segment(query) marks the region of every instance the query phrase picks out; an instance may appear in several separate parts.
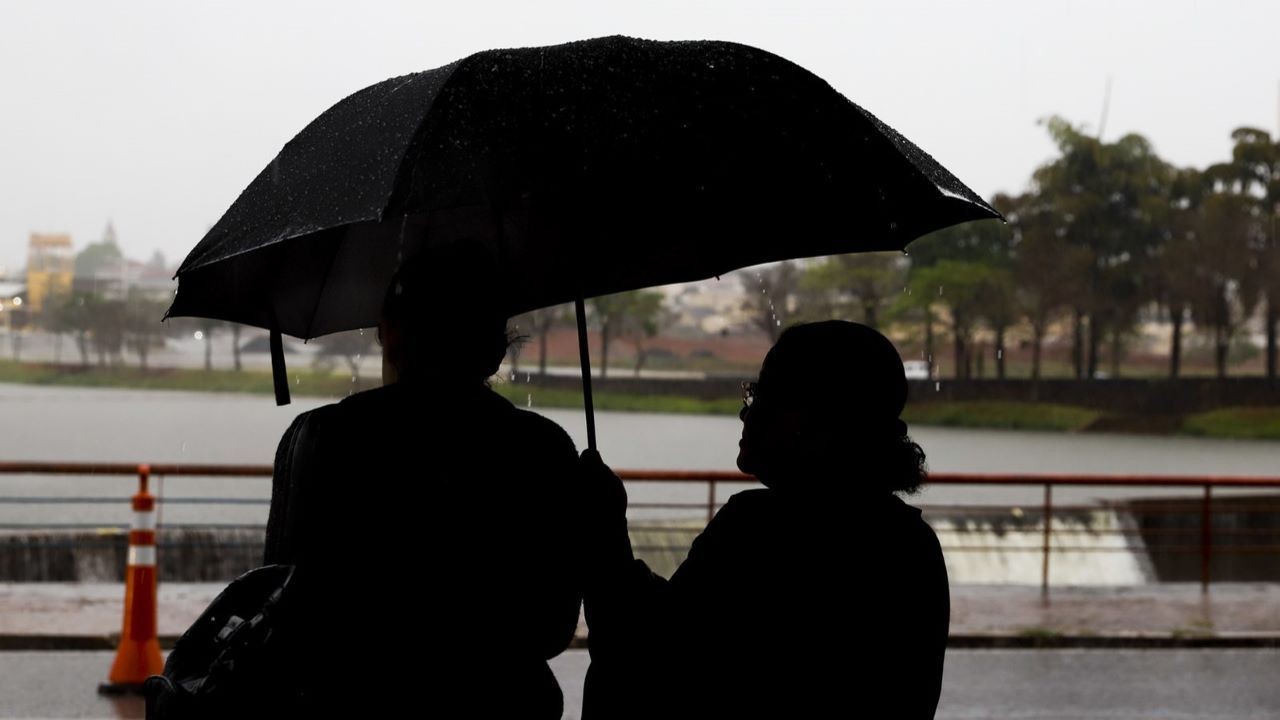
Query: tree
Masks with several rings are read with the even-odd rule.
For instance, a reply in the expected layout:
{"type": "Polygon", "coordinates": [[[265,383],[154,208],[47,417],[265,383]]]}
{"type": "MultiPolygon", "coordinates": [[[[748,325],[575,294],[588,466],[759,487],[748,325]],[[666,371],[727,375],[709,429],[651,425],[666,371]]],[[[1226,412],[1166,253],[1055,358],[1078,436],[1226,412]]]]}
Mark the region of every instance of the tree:
{"type": "Polygon", "coordinates": [[[1192,299],[1199,289],[1200,278],[1196,264],[1199,244],[1200,216],[1206,192],[1206,181],[1202,173],[1193,169],[1185,169],[1178,172],[1172,185],[1169,200],[1158,221],[1165,229],[1165,239],[1155,253],[1149,266],[1149,286],[1152,298],[1166,313],[1171,325],[1169,356],[1169,377],[1174,380],[1180,375],[1183,340],[1183,327],[1190,310],[1192,299]]]}
{"type": "Polygon", "coordinates": [[[912,275],[905,293],[899,295],[889,309],[890,316],[896,319],[906,319],[910,321],[920,321],[922,329],[922,358],[928,365],[930,378],[934,376],[935,360],[935,342],[934,327],[936,320],[933,309],[938,297],[936,292],[929,292],[927,288],[922,292],[916,292],[921,288],[914,275],[912,275]]]}
{"type": "Polygon", "coordinates": [[[980,314],[983,287],[990,281],[991,268],[977,262],[950,260],[942,260],[931,266],[922,268],[913,275],[911,293],[922,297],[932,294],[936,297],[938,303],[946,305],[953,344],[955,369],[954,374],[955,379],[967,379],[971,377],[971,356],[972,336],[980,314]]]}
{"type": "MultiPolygon", "coordinates": [[[[1015,237],[1011,229],[999,221],[979,221],[949,227],[930,234],[912,243],[907,254],[910,264],[908,275],[912,299],[906,304],[925,316],[925,355],[933,360],[932,306],[936,304],[946,305],[952,313],[953,342],[959,342],[963,349],[957,348],[957,377],[969,377],[974,349],[971,336],[978,320],[984,320],[994,330],[997,375],[1003,379],[1005,365],[1004,340],[1006,331],[1018,318],[1012,275],[1013,248],[1015,237]],[[956,326],[954,315],[957,309],[951,301],[950,274],[958,273],[956,291],[962,294],[972,290],[975,295],[960,299],[960,325],[956,326]],[[943,264],[946,269],[940,273],[931,269],[943,264]],[[958,339],[953,335],[958,326],[963,333],[958,339]],[[969,281],[977,283],[974,287],[964,286],[969,281]],[[944,295],[938,295],[938,289],[944,289],[944,295]]],[[[1016,199],[999,193],[991,201],[994,208],[1007,216],[1015,209],[1016,199]]]]}
{"type": "Polygon", "coordinates": [[[1048,328],[1061,309],[1070,304],[1078,287],[1079,279],[1087,269],[1088,256],[1079,249],[1068,244],[1057,231],[1057,220],[1053,208],[1036,195],[1029,194],[1015,199],[1005,213],[1012,229],[1014,253],[1012,272],[1014,301],[1018,310],[1026,319],[1032,331],[1032,357],[1031,380],[1036,383],[1042,375],[1042,351],[1048,328]]]}
{"type": "Polygon", "coordinates": [[[84,305],[87,310],[92,346],[98,357],[99,367],[106,367],[109,363],[114,366],[121,363],[124,345],[127,319],[125,303],[120,300],[108,300],[95,297],[84,305]]]}
{"type": "Polygon", "coordinates": [[[1197,324],[1207,328],[1212,335],[1217,376],[1225,379],[1230,344],[1240,327],[1256,306],[1259,297],[1257,275],[1253,270],[1255,259],[1252,249],[1256,244],[1257,223],[1252,204],[1243,196],[1230,193],[1217,193],[1206,199],[1200,217],[1200,230],[1194,258],[1198,282],[1190,297],[1191,313],[1197,324]]]}
{"type": "Polygon", "coordinates": [[[324,372],[331,371],[334,358],[341,358],[346,362],[356,390],[359,390],[360,382],[359,368],[363,358],[372,347],[375,333],[363,329],[328,334],[318,340],[319,347],[313,361],[313,369],[324,372]]]}
{"type": "Polygon", "coordinates": [[[630,303],[619,334],[633,345],[636,359],[634,373],[638,377],[649,353],[648,341],[655,337],[666,323],[667,316],[662,293],[653,291],[637,291],[630,294],[630,303]]]}
{"type": "Polygon", "coordinates": [[[635,334],[637,328],[643,328],[648,321],[647,317],[661,310],[662,295],[656,292],[640,290],[592,298],[588,301],[593,319],[600,328],[601,346],[601,377],[607,377],[609,347],[613,340],[625,333],[635,334]],[[656,302],[651,298],[658,297],[656,302]]]}
{"type": "Polygon", "coordinates": [[[1106,144],[1074,127],[1062,118],[1053,117],[1044,122],[1061,155],[1037,169],[1033,176],[1035,192],[1052,205],[1059,218],[1059,232],[1067,242],[1083,249],[1090,261],[1074,306],[1073,358],[1077,377],[1096,376],[1100,347],[1107,338],[1111,340],[1113,367],[1118,365],[1123,337],[1130,332],[1147,295],[1139,284],[1144,264],[1149,261],[1162,238],[1162,231],[1153,220],[1153,211],[1166,201],[1175,170],[1157,156],[1148,140],[1132,133],[1106,144]]]}
{"type": "Polygon", "coordinates": [[[1011,270],[1001,267],[988,267],[977,290],[977,313],[993,331],[997,378],[1005,380],[1005,348],[1006,332],[1019,318],[1019,310],[1017,305],[1014,278],[1011,270]]]}
{"type": "Polygon", "coordinates": [[[229,323],[232,335],[232,343],[233,367],[234,371],[239,372],[242,370],[242,363],[240,345],[240,339],[242,327],[239,323],[229,323]]]}
{"type": "Polygon", "coordinates": [[[34,321],[37,326],[54,336],[54,364],[60,364],[64,334],[72,329],[64,324],[66,318],[65,307],[69,301],[70,293],[53,291],[45,297],[40,312],[35,316],[34,321]]]}
{"type": "Polygon", "coordinates": [[[98,298],[92,294],[80,292],[75,292],[63,298],[57,310],[57,326],[75,334],[77,348],[81,357],[81,367],[87,367],[89,363],[89,335],[93,326],[92,317],[92,306],[98,302],[98,298]]]}
{"type": "Polygon", "coordinates": [[[131,288],[126,299],[125,318],[125,344],[139,356],[140,366],[145,372],[150,350],[157,344],[162,342],[164,328],[161,322],[165,309],[164,303],[150,298],[136,288],[131,288]]]}
{"type": "Polygon", "coordinates": [[[742,308],[750,314],[753,323],[767,334],[772,344],[776,342],[788,320],[791,304],[800,289],[801,273],[796,263],[792,261],[785,261],[746,272],[739,274],[746,296],[742,308]]]}
{"type": "Polygon", "coordinates": [[[214,367],[214,331],[224,325],[223,320],[216,320],[209,318],[198,318],[197,323],[200,328],[200,337],[204,338],[205,342],[205,372],[210,373],[214,367]]]}
{"type": "Polygon", "coordinates": [[[526,328],[538,338],[539,352],[539,375],[545,376],[547,371],[548,338],[551,330],[565,322],[569,314],[564,306],[555,306],[525,313],[517,317],[513,322],[517,332],[522,334],[526,328]]]}
{"type": "Polygon", "coordinates": [[[1231,134],[1234,143],[1229,173],[1235,191],[1249,200],[1254,207],[1258,228],[1255,264],[1258,281],[1258,289],[1265,301],[1263,320],[1266,343],[1266,375],[1271,383],[1276,382],[1278,357],[1277,334],[1280,324],[1280,137],[1273,140],[1267,132],[1256,128],[1240,127],[1231,134]]]}
{"type": "Polygon", "coordinates": [[[122,252],[112,237],[108,237],[100,242],[89,244],[74,257],[74,276],[79,277],[93,277],[100,271],[119,267],[123,260],[122,252]]]}
{"type": "Polygon", "coordinates": [[[799,284],[811,312],[816,310],[823,318],[844,317],[858,317],[862,323],[873,328],[878,327],[882,312],[902,289],[907,262],[900,253],[882,252],[838,255],[830,257],[804,270],[799,284]]]}

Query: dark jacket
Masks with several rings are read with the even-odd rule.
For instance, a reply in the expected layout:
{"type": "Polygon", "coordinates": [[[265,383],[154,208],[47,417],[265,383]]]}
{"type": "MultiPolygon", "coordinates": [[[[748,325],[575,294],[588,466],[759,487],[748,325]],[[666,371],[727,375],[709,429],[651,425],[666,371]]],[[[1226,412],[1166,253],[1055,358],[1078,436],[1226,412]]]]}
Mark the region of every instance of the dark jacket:
{"type": "Polygon", "coordinates": [[[560,427],[539,415],[518,409],[485,387],[420,387],[399,383],[364,392],[298,416],[282,439],[277,453],[265,562],[297,563],[306,632],[314,651],[302,654],[318,709],[350,706],[364,717],[407,709],[436,711],[441,716],[560,718],[563,697],[545,661],[568,647],[576,628],[581,592],[574,552],[576,546],[574,482],[577,458],[573,443],[560,427]]]}
{"type": "Polygon", "coordinates": [[[937,537],[918,512],[895,496],[822,502],[761,489],[735,494],[694,542],[688,556],[668,582],[637,561],[610,581],[589,585],[585,599],[592,660],[585,691],[584,718],[665,717],[845,717],[932,718],[938,701],[949,620],[947,575],[937,537]]]}

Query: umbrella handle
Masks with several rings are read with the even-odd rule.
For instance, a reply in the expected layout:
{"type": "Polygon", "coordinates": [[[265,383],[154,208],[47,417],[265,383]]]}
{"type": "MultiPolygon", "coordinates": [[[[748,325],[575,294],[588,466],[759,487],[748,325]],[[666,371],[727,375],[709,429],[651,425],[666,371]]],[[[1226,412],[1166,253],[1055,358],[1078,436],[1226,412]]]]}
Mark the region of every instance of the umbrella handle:
{"type": "Polygon", "coordinates": [[[580,360],[581,368],[588,443],[589,450],[597,450],[594,411],[592,392],[592,382],[587,334],[585,304],[583,297],[579,296],[575,300],[575,311],[577,323],[580,360]]]}

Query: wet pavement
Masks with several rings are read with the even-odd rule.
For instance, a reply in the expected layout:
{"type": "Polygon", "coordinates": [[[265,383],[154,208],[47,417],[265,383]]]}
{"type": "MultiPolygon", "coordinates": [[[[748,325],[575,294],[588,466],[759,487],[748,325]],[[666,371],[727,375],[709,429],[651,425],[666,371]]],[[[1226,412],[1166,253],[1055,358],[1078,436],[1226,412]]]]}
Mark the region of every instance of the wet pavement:
{"type": "MultiPolygon", "coordinates": [[[[1002,718],[1021,720],[1076,720],[1082,718],[1188,720],[1272,720],[1280,715],[1280,650],[1230,650],[951,650],[947,655],[942,697],[936,718],[943,720],[1002,718]]],[[[135,698],[112,699],[98,696],[95,689],[111,664],[111,652],[0,652],[0,718],[143,718],[143,703],[135,698]]],[[[574,649],[551,661],[566,695],[566,720],[579,718],[582,681],[588,663],[587,652],[574,649]]]]}
{"type": "MultiPolygon", "coordinates": [[[[953,585],[951,589],[951,635],[1036,635],[1131,636],[1136,634],[1163,636],[1259,636],[1280,638],[1280,584],[1250,583],[1226,583],[1213,586],[1206,597],[1197,584],[1168,584],[1113,588],[1054,587],[1048,604],[1043,603],[1038,587],[1016,586],[953,585]]],[[[123,613],[123,583],[0,583],[0,637],[19,635],[104,636],[119,633],[123,613]]],[[[187,628],[225,585],[221,583],[161,583],[158,590],[159,634],[177,635],[187,628]]]]}

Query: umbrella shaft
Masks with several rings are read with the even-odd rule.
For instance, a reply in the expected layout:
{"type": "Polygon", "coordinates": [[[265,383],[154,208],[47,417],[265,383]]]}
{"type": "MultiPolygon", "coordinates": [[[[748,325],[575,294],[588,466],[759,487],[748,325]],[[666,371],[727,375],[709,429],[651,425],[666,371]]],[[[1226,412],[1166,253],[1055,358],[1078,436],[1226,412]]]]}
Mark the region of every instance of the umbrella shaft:
{"type": "Polygon", "coordinates": [[[587,334],[586,316],[584,299],[580,296],[575,301],[575,311],[577,322],[582,379],[588,443],[589,450],[597,450],[592,393],[592,382],[587,334]]]}

